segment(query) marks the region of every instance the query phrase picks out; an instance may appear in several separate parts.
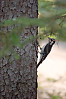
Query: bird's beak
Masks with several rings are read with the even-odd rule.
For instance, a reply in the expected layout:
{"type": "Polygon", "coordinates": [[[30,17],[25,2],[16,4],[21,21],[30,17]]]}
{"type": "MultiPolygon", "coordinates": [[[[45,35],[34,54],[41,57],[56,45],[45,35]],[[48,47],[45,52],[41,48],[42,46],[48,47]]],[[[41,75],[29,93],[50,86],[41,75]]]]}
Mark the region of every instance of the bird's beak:
{"type": "Polygon", "coordinates": [[[49,40],[52,38],[48,37],[49,40]]]}
{"type": "Polygon", "coordinates": [[[50,41],[50,39],[52,38],[48,37],[48,41],[50,41]]]}

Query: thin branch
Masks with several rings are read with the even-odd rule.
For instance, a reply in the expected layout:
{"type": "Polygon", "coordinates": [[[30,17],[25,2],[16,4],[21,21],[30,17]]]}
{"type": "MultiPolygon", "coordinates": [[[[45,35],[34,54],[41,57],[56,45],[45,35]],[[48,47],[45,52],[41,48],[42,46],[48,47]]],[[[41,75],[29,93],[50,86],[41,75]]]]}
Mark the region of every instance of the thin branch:
{"type": "Polygon", "coordinates": [[[56,15],[55,18],[56,19],[66,18],[66,15],[61,15],[63,16],[56,15]]]}

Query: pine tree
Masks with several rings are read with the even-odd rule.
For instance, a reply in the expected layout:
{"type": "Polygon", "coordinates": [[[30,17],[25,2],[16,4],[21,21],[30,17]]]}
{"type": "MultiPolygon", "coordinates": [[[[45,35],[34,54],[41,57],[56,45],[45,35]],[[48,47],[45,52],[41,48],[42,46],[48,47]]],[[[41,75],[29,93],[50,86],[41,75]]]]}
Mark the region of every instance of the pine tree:
{"type": "MultiPolygon", "coordinates": [[[[4,1],[0,1],[0,22],[4,22],[1,25],[0,29],[1,33],[1,37],[0,38],[1,42],[0,47],[1,51],[0,53],[2,58],[0,58],[0,98],[3,99],[37,99],[37,90],[36,86],[37,80],[37,73],[36,69],[37,59],[37,44],[36,39],[32,41],[31,39],[30,41],[30,37],[35,36],[36,36],[38,31],[37,30],[37,26],[24,26],[24,22],[21,26],[20,21],[20,17],[26,16],[32,18],[37,18],[38,12],[38,5],[37,0],[26,0],[28,1],[22,0],[2,0],[4,1]]],[[[25,19],[27,23],[27,18],[25,18],[25,19]]],[[[23,21],[22,18],[21,21],[23,21]]]]}

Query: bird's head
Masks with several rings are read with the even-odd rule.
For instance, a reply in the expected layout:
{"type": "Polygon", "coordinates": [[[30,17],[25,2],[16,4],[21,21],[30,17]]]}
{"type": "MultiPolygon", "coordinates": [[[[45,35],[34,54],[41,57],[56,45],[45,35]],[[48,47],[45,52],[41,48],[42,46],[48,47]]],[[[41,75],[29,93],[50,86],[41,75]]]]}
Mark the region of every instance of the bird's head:
{"type": "Polygon", "coordinates": [[[55,39],[51,38],[48,37],[50,45],[53,45],[55,43],[55,39]]]}

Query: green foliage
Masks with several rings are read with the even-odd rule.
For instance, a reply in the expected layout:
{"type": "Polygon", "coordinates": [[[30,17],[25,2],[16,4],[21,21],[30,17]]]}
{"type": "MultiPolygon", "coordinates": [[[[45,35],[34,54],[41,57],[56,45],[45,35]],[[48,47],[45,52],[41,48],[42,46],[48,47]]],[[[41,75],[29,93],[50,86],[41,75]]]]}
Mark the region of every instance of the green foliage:
{"type": "Polygon", "coordinates": [[[61,99],[61,97],[59,96],[52,96],[51,99],[61,99]]]}
{"type": "MultiPolygon", "coordinates": [[[[44,39],[46,37],[50,36],[51,37],[52,36],[56,38],[57,39],[66,40],[66,32],[65,34],[66,30],[66,0],[61,1],[63,0],[39,0],[38,4],[39,4],[38,6],[39,10],[39,19],[41,19],[44,23],[44,25],[40,27],[39,28],[39,32],[40,36],[39,37],[40,39],[44,39]]],[[[41,23],[40,21],[39,25],[41,23]]]]}
{"type": "MultiPolygon", "coordinates": [[[[66,35],[65,31],[66,23],[66,1],[65,0],[61,1],[63,0],[39,0],[39,11],[40,15],[39,13],[39,18],[44,19],[46,18],[48,20],[43,21],[45,22],[45,24],[44,28],[42,27],[39,28],[39,33],[43,33],[45,38],[45,36],[50,36],[55,35],[57,39],[59,39],[66,40],[66,35]]],[[[42,38],[43,40],[43,37],[42,38]]]]}
{"type": "MultiPolygon", "coordinates": [[[[50,36],[50,37],[52,36],[58,39],[66,40],[66,32],[65,34],[66,30],[66,2],[65,0],[61,1],[63,0],[39,0],[38,3],[39,12],[39,16],[38,17],[40,18],[36,18],[20,17],[8,20],[3,20],[0,24],[0,29],[1,27],[0,34],[0,46],[2,46],[1,50],[0,51],[0,56],[5,55],[6,55],[10,52],[13,52],[13,49],[17,46],[21,48],[22,48],[28,43],[31,41],[32,41],[38,37],[39,38],[44,39],[46,37],[50,36]],[[38,36],[34,37],[34,36],[29,37],[22,42],[22,43],[20,42],[21,38],[20,37],[21,33],[23,33],[24,28],[27,27],[31,27],[33,26],[38,26],[39,28],[39,32],[38,36]],[[7,28],[7,26],[9,30],[8,32],[6,28],[7,28]]],[[[16,56],[18,57],[17,54],[16,56]]]]}

